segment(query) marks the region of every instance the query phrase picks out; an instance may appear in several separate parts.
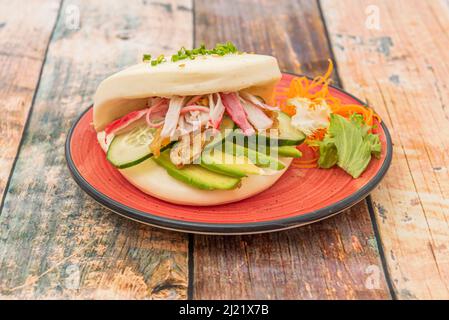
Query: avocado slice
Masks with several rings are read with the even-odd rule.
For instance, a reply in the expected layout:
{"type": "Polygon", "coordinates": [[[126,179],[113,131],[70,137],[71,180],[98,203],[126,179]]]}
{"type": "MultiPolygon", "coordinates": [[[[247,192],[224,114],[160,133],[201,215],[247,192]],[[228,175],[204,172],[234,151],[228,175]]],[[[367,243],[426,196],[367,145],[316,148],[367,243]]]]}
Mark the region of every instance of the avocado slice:
{"type": "Polygon", "coordinates": [[[269,150],[269,154],[271,154],[276,151],[277,151],[278,156],[285,157],[294,158],[298,158],[302,157],[302,153],[295,147],[297,146],[279,146],[281,147],[271,149],[267,149],[269,150]]]}
{"type": "Polygon", "coordinates": [[[224,151],[227,153],[231,153],[237,156],[245,156],[258,166],[261,167],[269,167],[275,170],[281,170],[285,168],[285,165],[280,161],[264,153],[259,152],[253,149],[250,149],[238,144],[235,144],[227,140],[224,144],[224,151]]]}
{"type": "Polygon", "coordinates": [[[201,160],[201,166],[211,171],[230,176],[234,177],[239,178],[245,177],[249,175],[259,175],[263,173],[263,169],[258,167],[250,161],[247,157],[243,156],[238,156],[230,154],[225,154],[219,150],[215,149],[209,152],[203,152],[201,160]]]}
{"type": "Polygon", "coordinates": [[[286,114],[282,112],[278,112],[277,118],[278,120],[278,128],[272,132],[260,132],[248,137],[244,135],[240,129],[235,129],[233,136],[233,141],[239,144],[243,144],[245,147],[254,148],[261,144],[266,146],[267,148],[275,146],[294,146],[299,145],[305,141],[306,137],[302,132],[295,128],[291,124],[291,118],[286,114]],[[270,135],[266,134],[270,133],[270,135]]]}
{"type": "Polygon", "coordinates": [[[185,183],[200,189],[209,190],[227,190],[234,189],[240,186],[240,179],[220,174],[206,169],[198,165],[187,165],[182,168],[178,168],[170,161],[170,148],[161,153],[159,157],[153,159],[156,163],[166,169],[167,173],[174,178],[185,183]]]}

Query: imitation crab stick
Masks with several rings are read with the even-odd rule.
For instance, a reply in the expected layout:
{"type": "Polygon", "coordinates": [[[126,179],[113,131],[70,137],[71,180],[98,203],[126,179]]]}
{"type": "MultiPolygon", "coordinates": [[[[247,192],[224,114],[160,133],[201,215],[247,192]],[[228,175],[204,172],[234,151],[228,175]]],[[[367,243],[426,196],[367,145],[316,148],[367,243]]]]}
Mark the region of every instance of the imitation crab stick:
{"type": "Polygon", "coordinates": [[[252,127],[247,118],[247,116],[237,94],[235,93],[220,93],[222,100],[224,106],[227,112],[231,117],[234,122],[242,129],[244,135],[249,136],[254,134],[255,132],[254,128],[252,127]]]}

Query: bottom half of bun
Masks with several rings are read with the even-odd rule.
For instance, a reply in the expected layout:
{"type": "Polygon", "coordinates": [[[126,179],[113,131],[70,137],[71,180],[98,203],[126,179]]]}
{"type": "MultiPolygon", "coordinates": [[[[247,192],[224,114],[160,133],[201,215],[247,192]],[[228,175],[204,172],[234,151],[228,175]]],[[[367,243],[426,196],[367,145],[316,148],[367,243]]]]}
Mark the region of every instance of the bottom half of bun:
{"type": "MultiPolygon", "coordinates": [[[[178,180],[169,175],[166,170],[150,159],[146,160],[139,164],[129,168],[118,170],[130,183],[143,192],[157,198],[174,204],[200,206],[208,206],[217,205],[235,202],[251,197],[264,191],[272,186],[283,174],[288,168],[292,162],[292,158],[281,158],[280,160],[285,164],[286,168],[272,175],[251,175],[242,179],[240,187],[232,190],[204,190],[196,188],[178,180]]],[[[104,135],[98,134],[98,141],[105,151],[107,147],[104,143],[104,135]]]]}

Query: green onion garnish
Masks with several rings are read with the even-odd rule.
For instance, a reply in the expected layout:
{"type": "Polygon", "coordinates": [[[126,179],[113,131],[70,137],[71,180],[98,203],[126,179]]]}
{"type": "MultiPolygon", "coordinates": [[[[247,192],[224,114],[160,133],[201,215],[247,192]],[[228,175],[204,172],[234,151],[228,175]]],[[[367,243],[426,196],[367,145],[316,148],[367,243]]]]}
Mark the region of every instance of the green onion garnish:
{"type": "MultiPolygon", "coordinates": [[[[177,53],[171,56],[171,61],[175,62],[189,58],[189,59],[194,60],[197,56],[204,55],[216,55],[223,56],[227,54],[240,53],[237,48],[233,43],[229,41],[225,43],[217,43],[213,49],[207,49],[204,43],[203,43],[198,47],[191,50],[186,49],[185,47],[181,47],[177,52],[177,53]]],[[[151,55],[147,54],[143,54],[143,61],[151,61],[151,66],[155,66],[166,61],[164,55],[160,55],[155,59],[151,60],[151,55]]]]}

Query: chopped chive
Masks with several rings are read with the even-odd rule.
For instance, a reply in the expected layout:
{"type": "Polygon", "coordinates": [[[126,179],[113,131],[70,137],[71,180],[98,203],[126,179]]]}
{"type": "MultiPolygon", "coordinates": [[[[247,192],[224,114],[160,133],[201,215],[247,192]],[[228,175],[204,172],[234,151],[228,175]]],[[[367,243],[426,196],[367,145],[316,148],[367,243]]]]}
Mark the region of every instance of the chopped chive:
{"type": "MultiPolygon", "coordinates": [[[[217,43],[213,49],[207,49],[204,43],[201,43],[199,47],[189,50],[182,46],[177,52],[178,53],[171,56],[171,61],[175,62],[189,58],[189,59],[194,60],[197,56],[202,55],[214,55],[223,56],[227,54],[232,54],[234,53],[241,54],[233,43],[229,41],[225,43],[217,43]]],[[[151,62],[152,67],[167,61],[164,55],[160,55],[155,59],[151,60],[151,54],[144,54],[142,60],[151,62]]]]}

